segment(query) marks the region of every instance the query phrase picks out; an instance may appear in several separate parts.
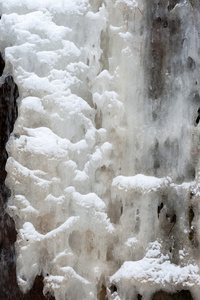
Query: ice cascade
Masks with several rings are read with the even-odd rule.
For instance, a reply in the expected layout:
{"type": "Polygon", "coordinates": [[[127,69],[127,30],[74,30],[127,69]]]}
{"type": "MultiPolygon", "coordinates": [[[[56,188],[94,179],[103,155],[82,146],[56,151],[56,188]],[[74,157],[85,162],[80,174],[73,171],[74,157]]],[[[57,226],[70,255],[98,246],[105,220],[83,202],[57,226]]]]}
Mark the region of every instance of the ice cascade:
{"type": "Polygon", "coordinates": [[[199,0],[155,0],[151,1],[137,0],[33,0],[0,0],[0,50],[5,59],[5,68],[1,80],[11,74],[19,89],[18,106],[18,117],[7,144],[6,185],[11,191],[7,211],[15,222],[18,237],[15,244],[18,284],[23,293],[30,290],[37,275],[43,276],[44,295],[60,300],[101,300],[158,299],[156,295],[169,293],[171,299],[178,293],[187,299],[199,300],[200,278],[200,226],[199,222],[200,210],[200,129],[199,125],[200,115],[200,7],[199,0]]]}

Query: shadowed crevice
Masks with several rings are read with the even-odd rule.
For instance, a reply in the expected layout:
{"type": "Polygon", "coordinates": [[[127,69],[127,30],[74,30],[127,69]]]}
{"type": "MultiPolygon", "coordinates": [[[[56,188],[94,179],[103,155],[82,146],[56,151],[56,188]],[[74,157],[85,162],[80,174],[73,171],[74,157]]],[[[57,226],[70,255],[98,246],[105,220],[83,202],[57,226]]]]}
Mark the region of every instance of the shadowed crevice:
{"type": "Polygon", "coordinates": [[[189,290],[183,290],[181,291],[180,291],[176,293],[169,293],[162,291],[157,292],[153,295],[152,300],[193,300],[192,296],[189,290]]]}

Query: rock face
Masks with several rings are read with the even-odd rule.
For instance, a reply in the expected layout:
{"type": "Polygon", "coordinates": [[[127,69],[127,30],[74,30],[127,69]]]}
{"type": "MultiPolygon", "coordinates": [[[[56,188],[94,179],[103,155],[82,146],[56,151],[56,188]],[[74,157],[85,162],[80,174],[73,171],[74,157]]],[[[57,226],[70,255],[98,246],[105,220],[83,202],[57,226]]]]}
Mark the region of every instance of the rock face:
{"type": "Polygon", "coordinates": [[[152,299],[153,300],[177,300],[188,299],[188,300],[192,299],[191,293],[187,290],[183,290],[185,291],[181,291],[173,294],[164,292],[163,291],[155,293],[152,299]]]}
{"type": "MultiPolygon", "coordinates": [[[[0,115],[1,113],[0,122],[0,164],[1,168],[0,173],[0,229],[1,236],[0,243],[0,277],[1,281],[0,292],[2,299],[9,299],[11,289],[17,289],[17,285],[15,271],[15,266],[14,243],[16,239],[16,232],[14,222],[9,215],[5,212],[6,202],[10,194],[9,190],[5,186],[5,179],[6,175],[5,166],[7,158],[7,154],[5,149],[6,143],[8,140],[9,136],[13,129],[13,126],[17,116],[16,100],[18,96],[17,86],[15,85],[11,76],[7,76],[4,78],[1,77],[0,95],[0,115]]],[[[2,56],[0,56],[0,74],[2,77],[3,70],[5,65],[2,56]]]]}
{"type": "Polygon", "coordinates": [[[1,151],[1,229],[1,281],[0,292],[2,299],[28,299],[85,300],[96,299],[120,300],[199,299],[200,277],[199,245],[200,239],[199,211],[200,183],[199,161],[200,135],[199,123],[200,115],[199,75],[200,55],[200,6],[198,0],[155,0],[151,1],[137,0],[80,0],[56,1],[0,0],[0,50],[2,54],[0,59],[1,151]]]}

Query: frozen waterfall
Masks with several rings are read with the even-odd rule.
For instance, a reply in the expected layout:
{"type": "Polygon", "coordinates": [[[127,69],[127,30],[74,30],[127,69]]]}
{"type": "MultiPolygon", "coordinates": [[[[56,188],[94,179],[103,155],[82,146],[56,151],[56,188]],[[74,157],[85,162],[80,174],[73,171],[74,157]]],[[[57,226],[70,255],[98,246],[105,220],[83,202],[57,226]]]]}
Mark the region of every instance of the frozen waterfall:
{"type": "Polygon", "coordinates": [[[11,0],[0,0],[0,57],[1,157],[1,190],[0,265],[1,275],[0,300],[42,299],[71,300],[200,300],[200,114],[200,0],[11,0]]]}

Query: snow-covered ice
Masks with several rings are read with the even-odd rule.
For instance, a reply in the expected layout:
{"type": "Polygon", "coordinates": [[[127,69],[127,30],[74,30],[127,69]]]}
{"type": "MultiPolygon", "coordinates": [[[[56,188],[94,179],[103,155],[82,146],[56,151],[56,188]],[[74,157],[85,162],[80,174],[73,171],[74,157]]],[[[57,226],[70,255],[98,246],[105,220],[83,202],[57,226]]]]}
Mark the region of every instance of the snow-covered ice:
{"type": "Polygon", "coordinates": [[[0,51],[4,54],[6,65],[2,79],[8,74],[12,75],[19,89],[18,118],[7,145],[8,158],[6,168],[8,175],[5,183],[11,191],[7,211],[15,221],[17,233],[16,250],[18,284],[23,292],[27,292],[32,286],[37,275],[44,276],[44,294],[50,293],[58,300],[102,299],[105,290],[109,299],[121,300],[136,297],[138,293],[149,299],[156,290],[172,291],[189,289],[198,300],[196,292],[200,285],[200,265],[198,253],[200,238],[199,211],[200,180],[199,176],[199,146],[200,130],[195,122],[200,104],[198,70],[200,60],[196,50],[199,46],[199,10],[186,1],[180,1],[179,5],[167,8],[167,1],[158,9],[154,1],[132,0],[33,0],[0,0],[1,19],[0,24],[0,51]]]}

